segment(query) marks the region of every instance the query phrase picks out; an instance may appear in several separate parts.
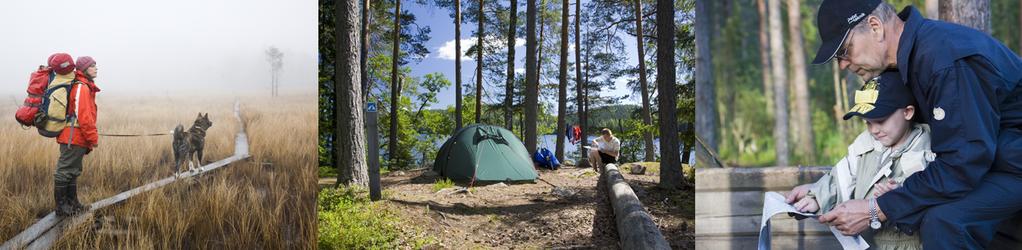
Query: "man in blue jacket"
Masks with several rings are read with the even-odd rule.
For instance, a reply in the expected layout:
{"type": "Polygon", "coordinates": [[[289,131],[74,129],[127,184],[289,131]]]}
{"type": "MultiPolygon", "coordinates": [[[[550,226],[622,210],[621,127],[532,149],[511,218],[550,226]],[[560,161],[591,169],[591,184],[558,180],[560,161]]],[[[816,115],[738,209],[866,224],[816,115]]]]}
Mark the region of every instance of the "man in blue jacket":
{"type": "MultiPolygon", "coordinates": [[[[821,217],[820,221],[835,226],[845,234],[856,234],[868,227],[879,227],[881,222],[892,223],[901,231],[909,234],[920,231],[925,249],[982,249],[991,241],[999,224],[1022,211],[1022,86],[1022,59],[988,34],[959,25],[923,18],[915,8],[910,6],[896,14],[893,6],[880,0],[824,0],[819,8],[817,24],[822,42],[813,64],[822,64],[834,59],[842,67],[868,80],[887,69],[898,69],[920,105],[920,116],[932,129],[932,149],[936,156],[926,169],[907,178],[900,187],[877,198],[847,201],[821,217]]],[[[801,198],[805,193],[793,192],[788,198],[801,198]]]]}

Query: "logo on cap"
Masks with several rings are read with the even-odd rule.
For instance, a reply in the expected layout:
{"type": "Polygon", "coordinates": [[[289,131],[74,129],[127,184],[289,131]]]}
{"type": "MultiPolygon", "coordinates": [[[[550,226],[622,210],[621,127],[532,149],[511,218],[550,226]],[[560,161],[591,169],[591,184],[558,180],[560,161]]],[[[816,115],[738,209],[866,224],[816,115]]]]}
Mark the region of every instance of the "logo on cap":
{"type": "Polygon", "coordinates": [[[867,113],[875,108],[874,104],[875,104],[878,98],[879,93],[878,88],[878,77],[871,80],[865,84],[861,90],[857,90],[855,94],[855,104],[849,112],[856,112],[862,114],[867,113]]]}
{"type": "Polygon", "coordinates": [[[847,19],[848,24],[852,24],[852,23],[857,21],[864,17],[866,15],[863,13],[859,13],[853,15],[848,18],[847,19]]]}
{"type": "Polygon", "coordinates": [[[70,64],[69,62],[65,62],[61,64],[60,65],[61,68],[65,68],[69,66],[70,64]]]}

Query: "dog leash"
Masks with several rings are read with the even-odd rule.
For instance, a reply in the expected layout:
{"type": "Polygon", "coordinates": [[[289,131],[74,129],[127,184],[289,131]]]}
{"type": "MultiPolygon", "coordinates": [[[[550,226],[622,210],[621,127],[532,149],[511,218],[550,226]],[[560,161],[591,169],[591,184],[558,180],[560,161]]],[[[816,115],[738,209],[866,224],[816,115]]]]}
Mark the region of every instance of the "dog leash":
{"type": "Polygon", "coordinates": [[[101,133],[97,135],[103,136],[112,137],[138,137],[157,136],[170,135],[175,134],[171,131],[167,133],[159,133],[139,134],[105,134],[101,133]]]}

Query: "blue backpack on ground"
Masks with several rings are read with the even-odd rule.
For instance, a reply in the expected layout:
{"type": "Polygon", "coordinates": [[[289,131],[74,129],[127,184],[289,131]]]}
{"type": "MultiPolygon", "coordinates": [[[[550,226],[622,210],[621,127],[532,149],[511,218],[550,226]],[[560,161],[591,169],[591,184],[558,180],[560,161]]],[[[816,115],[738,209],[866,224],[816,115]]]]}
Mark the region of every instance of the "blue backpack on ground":
{"type": "Polygon", "coordinates": [[[541,167],[553,170],[556,170],[560,165],[559,161],[555,158],[553,153],[549,150],[545,148],[539,150],[534,154],[533,159],[536,164],[541,167]]]}

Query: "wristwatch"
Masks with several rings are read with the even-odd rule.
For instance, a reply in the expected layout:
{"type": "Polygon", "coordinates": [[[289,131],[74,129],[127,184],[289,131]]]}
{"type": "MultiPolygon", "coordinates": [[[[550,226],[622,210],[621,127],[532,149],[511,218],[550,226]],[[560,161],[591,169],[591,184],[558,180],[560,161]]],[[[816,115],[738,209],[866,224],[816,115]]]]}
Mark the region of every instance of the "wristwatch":
{"type": "Polygon", "coordinates": [[[880,229],[882,225],[880,221],[879,222],[878,210],[876,200],[875,198],[870,198],[869,201],[870,223],[870,227],[875,230],[880,229]]]}

